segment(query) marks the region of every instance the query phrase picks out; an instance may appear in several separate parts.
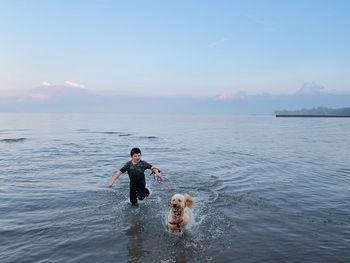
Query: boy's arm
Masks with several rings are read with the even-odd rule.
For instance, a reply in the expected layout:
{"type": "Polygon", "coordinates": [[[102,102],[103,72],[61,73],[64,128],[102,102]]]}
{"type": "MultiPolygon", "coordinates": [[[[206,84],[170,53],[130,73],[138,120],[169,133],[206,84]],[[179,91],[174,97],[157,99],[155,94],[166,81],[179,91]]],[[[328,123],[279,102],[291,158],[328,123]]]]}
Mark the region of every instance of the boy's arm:
{"type": "Polygon", "coordinates": [[[118,170],[109,182],[108,185],[108,187],[112,188],[110,187],[112,187],[114,182],[122,175],[122,172],[119,170],[118,170]]]}

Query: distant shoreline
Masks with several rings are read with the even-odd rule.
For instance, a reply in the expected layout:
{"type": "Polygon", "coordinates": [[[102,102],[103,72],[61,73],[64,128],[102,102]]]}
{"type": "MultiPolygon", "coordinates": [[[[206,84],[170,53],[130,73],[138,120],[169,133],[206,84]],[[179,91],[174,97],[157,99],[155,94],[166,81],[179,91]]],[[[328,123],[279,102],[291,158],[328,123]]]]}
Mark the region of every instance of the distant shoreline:
{"type": "Polygon", "coordinates": [[[276,114],[276,117],[303,117],[307,118],[311,117],[322,118],[350,118],[350,115],[317,115],[301,114],[276,114]]]}
{"type": "Polygon", "coordinates": [[[294,117],[315,118],[349,118],[350,116],[350,107],[346,107],[335,109],[319,106],[320,107],[310,109],[292,110],[293,111],[287,110],[281,110],[275,111],[276,118],[277,117],[294,117]]]}

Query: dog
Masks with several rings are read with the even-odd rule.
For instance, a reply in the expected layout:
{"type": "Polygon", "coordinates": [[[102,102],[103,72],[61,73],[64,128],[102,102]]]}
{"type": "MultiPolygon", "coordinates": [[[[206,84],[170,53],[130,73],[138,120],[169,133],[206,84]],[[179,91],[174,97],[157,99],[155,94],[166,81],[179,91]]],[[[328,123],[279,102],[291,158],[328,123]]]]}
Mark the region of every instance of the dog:
{"type": "Polygon", "coordinates": [[[190,221],[192,217],[192,210],[194,206],[195,202],[194,198],[190,196],[187,194],[181,195],[183,194],[174,194],[171,198],[170,204],[171,208],[168,215],[168,229],[170,233],[181,232],[183,231],[186,226],[190,221]]]}

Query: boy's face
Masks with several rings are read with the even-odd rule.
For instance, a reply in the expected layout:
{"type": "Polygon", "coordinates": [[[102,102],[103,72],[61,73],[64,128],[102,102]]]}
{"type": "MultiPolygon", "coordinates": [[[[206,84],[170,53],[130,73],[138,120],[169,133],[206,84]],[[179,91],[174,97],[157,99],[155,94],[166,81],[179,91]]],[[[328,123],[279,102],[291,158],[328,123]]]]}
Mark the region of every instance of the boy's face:
{"type": "Polygon", "coordinates": [[[141,158],[141,154],[136,154],[136,153],[132,155],[132,161],[133,163],[137,163],[140,162],[141,158]]]}

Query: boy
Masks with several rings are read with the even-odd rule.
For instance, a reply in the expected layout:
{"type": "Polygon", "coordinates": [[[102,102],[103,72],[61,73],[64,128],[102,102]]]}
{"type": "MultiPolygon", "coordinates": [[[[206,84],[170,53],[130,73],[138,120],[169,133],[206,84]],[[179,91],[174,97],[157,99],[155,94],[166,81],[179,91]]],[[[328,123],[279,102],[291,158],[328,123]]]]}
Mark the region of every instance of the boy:
{"type": "Polygon", "coordinates": [[[130,201],[133,206],[137,206],[137,199],[142,200],[146,197],[149,197],[150,193],[148,189],[144,186],[146,185],[144,173],[146,169],[151,169],[151,171],[155,173],[158,178],[161,182],[163,179],[160,171],[157,167],[153,166],[145,161],[141,160],[141,150],[138,148],[133,148],[130,153],[132,159],[125,164],[121,169],[117,171],[108,184],[108,187],[112,187],[114,182],[124,173],[127,171],[129,176],[130,182],[130,201]]]}

